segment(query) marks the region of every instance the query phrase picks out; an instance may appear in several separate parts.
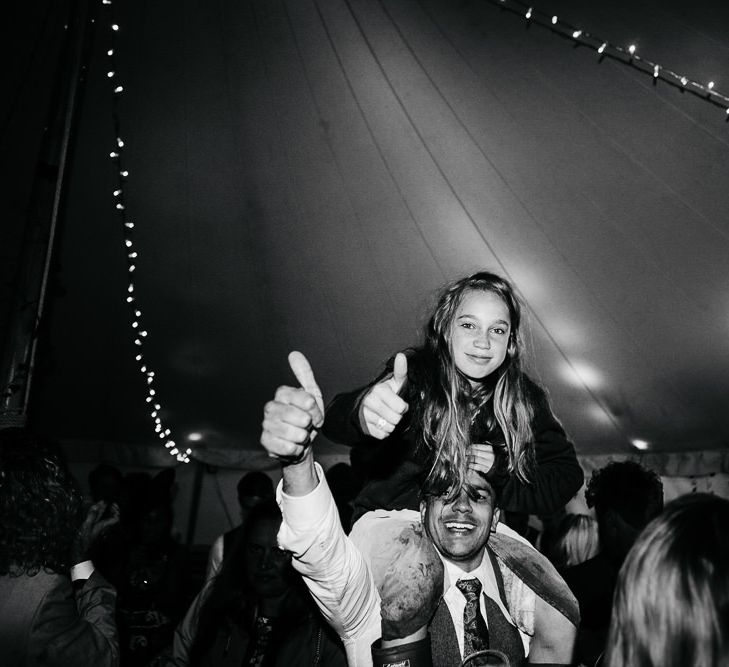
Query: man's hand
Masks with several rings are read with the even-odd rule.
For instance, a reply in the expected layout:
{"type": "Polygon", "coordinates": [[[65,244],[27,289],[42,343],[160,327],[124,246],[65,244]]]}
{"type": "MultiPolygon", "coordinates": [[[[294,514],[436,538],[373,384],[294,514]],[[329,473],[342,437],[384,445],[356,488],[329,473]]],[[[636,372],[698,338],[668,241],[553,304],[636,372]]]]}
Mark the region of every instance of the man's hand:
{"type": "Polygon", "coordinates": [[[264,408],[264,415],[261,443],[271,457],[281,459],[285,462],[295,462],[302,459],[324,420],[324,408],[322,394],[315,380],[310,364],[304,355],[295,351],[289,354],[289,365],[300,384],[300,388],[281,386],[276,390],[274,400],[267,402],[264,408]]]}
{"type": "Polygon", "coordinates": [[[102,533],[115,524],[119,522],[119,508],[115,503],[110,505],[108,516],[104,516],[107,509],[107,503],[102,500],[91,506],[79,530],[74,542],[72,556],[75,564],[91,559],[89,553],[92,546],[102,533]]]}
{"type": "Polygon", "coordinates": [[[398,395],[407,378],[407,357],[402,353],[398,353],[395,358],[392,376],[374,385],[365,396],[360,406],[359,417],[361,428],[365,434],[381,440],[389,436],[408,410],[408,403],[398,395]]]}
{"type": "Polygon", "coordinates": [[[311,451],[311,443],[324,420],[324,407],[322,394],[315,380],[311,366],[303,354],[295,351],[290,353],[288,358],[290,367],[301,386],[297,388],[284,386],[278,387],[273,401],[269,401],[264,407],[264,416],[261,443],[271,457],[280,459],[282,463],[283,491],[289,495],[296,496],[306,495],[316,487],[319,481],[317,476],[311,451]]]}

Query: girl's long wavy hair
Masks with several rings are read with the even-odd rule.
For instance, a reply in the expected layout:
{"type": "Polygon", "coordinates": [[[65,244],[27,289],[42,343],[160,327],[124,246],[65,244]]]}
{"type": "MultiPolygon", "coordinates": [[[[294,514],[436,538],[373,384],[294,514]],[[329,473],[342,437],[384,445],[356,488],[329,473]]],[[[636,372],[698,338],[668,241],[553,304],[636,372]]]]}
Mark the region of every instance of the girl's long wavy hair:
{"type": "Polygon", "coordinates": [[[413,424],[417,425],[417,445],[426,451],[432,462],[427,483],[438,486],[447,479],[449,487],[462,488],[466,479],[470,427],[479,410],[483,410],[487,420],[495,421],[503,434],[504,443],[494,442],[489,444],[505,447],[511,473],[524,482],[529,482],[534,458],[531,427],[532,409],[526,397],[521,360],[521,304],[511,284],[496,274],[483,271],[449,284],[441,292],[434,311],[426,326],[424,343],[417,356],[422,362],[415,365],[421,394],[416,401],[413,424]],[[502,299],[509,311],[511,325],[506,358],[500,367],[475,389],[456,367],[452,354],[451,333],[457,311],[466,294],[475,291],[489,292],[502,299]]]}
{"type": "Polygon", "coordinates": [[[604,663],[606,667],[716,667],[729,664],[729,500],[708,494],[696,493],[681,497],[666,505],[664,512],[648,524],[636,541],[619,573],[604,663]]]}
{"type": "Polygon", "coordinates": [[[71,474],[59,446],[48,439],[17,428],[0,429],[0,574],[13,576],[34,575],[40,571],[64,573],[70,566],[72,546],[82,519],[83,499],[76,481],[71,474]]]}

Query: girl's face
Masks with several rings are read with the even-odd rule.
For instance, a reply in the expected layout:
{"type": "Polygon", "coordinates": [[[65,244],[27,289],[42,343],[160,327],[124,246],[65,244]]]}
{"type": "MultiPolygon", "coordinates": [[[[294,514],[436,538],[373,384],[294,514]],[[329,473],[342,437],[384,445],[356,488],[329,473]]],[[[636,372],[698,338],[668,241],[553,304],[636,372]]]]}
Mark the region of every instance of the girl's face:
{"type": "Polygon", "coordinates": [[[450,336],[451,350],[456,367],[474,385],[482,381],[501,366],[506,357],[510,337],[511,325],[508,307],[502,299],[492,292],[478,291],[470,291],[465,293],[457,310],[451,327],[450,336]]]}

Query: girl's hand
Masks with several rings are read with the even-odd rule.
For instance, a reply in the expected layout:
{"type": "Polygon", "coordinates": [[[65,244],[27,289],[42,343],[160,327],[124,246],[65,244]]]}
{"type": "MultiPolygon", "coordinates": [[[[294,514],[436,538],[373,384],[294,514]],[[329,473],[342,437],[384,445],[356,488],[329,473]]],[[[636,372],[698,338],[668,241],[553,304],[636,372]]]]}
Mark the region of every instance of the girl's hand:
{"type": "Polygon", "coordinates": [[[468,468],[480,473],[485,474],[491,469],[495,461],[495,457],[493,447],[489,444],[474,444],[469,447],[468,454],[468,468]]]}
{"type": "Polygon", "coordinates": [[[408,409],[408,404],[398,394],[407,379],[407,357],[402,353],[398,353],[395,358],[392,376],[374,385],[365,396],[360,405],[359,414],[360,425],[364,433],[372,437],[382,440],[390,435],[408,409]]]}

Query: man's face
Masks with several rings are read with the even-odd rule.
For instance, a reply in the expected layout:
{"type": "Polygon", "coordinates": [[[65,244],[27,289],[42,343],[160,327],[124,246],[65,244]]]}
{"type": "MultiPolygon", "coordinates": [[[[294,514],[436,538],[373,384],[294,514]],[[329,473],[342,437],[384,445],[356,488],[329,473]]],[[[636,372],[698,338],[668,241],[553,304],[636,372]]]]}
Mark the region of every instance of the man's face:
{"type": "Polygon", "coordinates": [[[259,519],[249,530],[245,547],[245,559],[246,575],[250,586],[257,595],[270,598],[277,597],[285,593],[290,587],[288,576],[291,558],[289,553],[280,549],[277,544],[277,533],[281,522],[265,519],[259,519]]]}
{"type": "Polygon", "coordinates": [[[498,523],[498,510],[494,508],[494,495],[492,487],[481,475],[474,471],[468,471],[468,481],[472,488],[470,493],[463,488],[451,503],[446,501],[447,495],[430,497],[422,501],[420,506],[422,522],[436,547],[444,558],[453,562],[467,572],[471,571],[480,565],[492,525],[498,523]]]}

